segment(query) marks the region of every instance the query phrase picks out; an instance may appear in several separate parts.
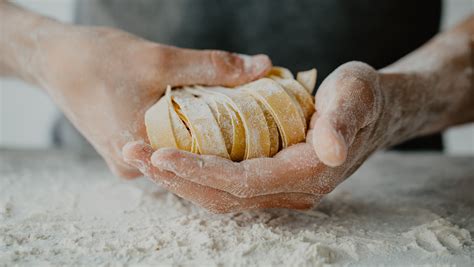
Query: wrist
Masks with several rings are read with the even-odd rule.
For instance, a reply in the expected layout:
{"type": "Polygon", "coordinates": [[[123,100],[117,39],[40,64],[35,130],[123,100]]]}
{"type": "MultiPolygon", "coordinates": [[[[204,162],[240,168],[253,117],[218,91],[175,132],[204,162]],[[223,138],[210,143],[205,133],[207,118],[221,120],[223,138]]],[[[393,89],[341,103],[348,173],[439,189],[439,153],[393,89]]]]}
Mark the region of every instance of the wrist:
{"type": "Polygon", "coordinates": [[[382,140],[382,148],[387,148],[423,134],[429,129],[428,124],[429,118],[426,112],[426,102],[429,96],[424,88],[430,88],[429,80],[426,79],[421,75],[414,73],[408,73],[380,70],[379,83],[383,100],[383,107],[380,117],[381,125],[377,128],[382,127],[385,136],[382,140]]]}
{"type": "Polygon", "coordinates": [[[0,74],[12,76],[40,86],[42,69],[40,56],[42,52],[41,41],[47,38],[47,35],[52,32],[57,32],[59,28],[67,27],[67,25],[54,20],[28,11],[8,2],[0,2],[0,22],[2,25],[2,34],[0,37],[0,52],[3,55],[0,61],[0,74]]]}
{"type": "Polygon", "coordinates": [[[390,70],[381,70],[380,77],[380,84],[384,100],[383,119],[385,123],[384,128],[387,132],[387,138],[384,148],[389,147],[413,138],[439,132],[451,126],[473,120],[473,112],[472,105],[474,97],[474,92],[470,86],[466,75],[462,73],[452,74],[445,73],[445,70],[433,72],[401,72],[390,70]]]}
{"type": "Polygon", "coordinates": [[[34,83],[46,90],[50,90],[52,85],[51,81],[51,77],[55,75],[60,76],[65,75],[65,73],[58,73],[52,65],[52,62],[58,61],[56,63],[66,60],[67,57],[60,55],[75,48],[73,45],[66,45],[66,40],[71,40],[71,34],[75,32],[77,27],[73,25],[61,23],[47,18],[44,18],[37,26],[32,34],[31,61],[33,67],[31,73],[34,83]]]}
{"type": "Polygon", "coordinates": [[[460,30],[439,34],[421,48],[408,55],[392,65],[380,70],[380,87],[383,92],[385,101],[384,113],[387,123],[386,128],[391,134],[386,146],[390,146],[414,137],[439,132],[453,125],[474,121],[474,94],[473,73],[472,42],[470,35],[460,30]]]}

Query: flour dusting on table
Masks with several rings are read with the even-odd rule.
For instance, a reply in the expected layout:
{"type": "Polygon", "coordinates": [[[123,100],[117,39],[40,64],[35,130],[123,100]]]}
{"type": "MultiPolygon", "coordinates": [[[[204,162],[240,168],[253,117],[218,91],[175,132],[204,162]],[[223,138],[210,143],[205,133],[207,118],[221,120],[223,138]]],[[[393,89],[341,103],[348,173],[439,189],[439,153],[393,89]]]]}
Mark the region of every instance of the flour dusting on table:
{"type": "Polygon", "coordinates": [[[389,264],[445,264],[470,265],[474,257],[472,234],[474,230],[474,173],[473,158],[449,158],[438,155],[411,155],[383,154],[375,156],[352,177],[324,200],[319,207],[305,212],[282,210],[255,211],[221,215],[213,215],[161,189],[146,179],[123,181],[111,176],[100,160],[94,157],[82,157],[58,151],[0,151],[0,266],[5,265],[137,265],[228,266],[264,265],[303,266],[389,264]]]}

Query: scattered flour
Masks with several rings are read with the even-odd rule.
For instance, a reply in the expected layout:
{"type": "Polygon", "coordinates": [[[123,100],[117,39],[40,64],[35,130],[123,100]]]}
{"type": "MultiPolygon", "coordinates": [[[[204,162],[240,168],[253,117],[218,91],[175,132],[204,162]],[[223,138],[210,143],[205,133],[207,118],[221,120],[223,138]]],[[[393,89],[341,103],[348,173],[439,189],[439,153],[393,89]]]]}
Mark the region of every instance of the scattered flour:
{"type": "Polygon", "coordinates": [[[403,236],[414,241],[408,246],[415,248],[419,248],[424,250],[430,254],[432,253],[436,253],[440,254],[454,252],[457,250],[462,249],[464,245],[468,245],[472,241],[469,231],[460,228],[443,219],[438,219],[425,224],[423,224],[403,234],[403,236]]]}
{"type": "Polygon", "coordinates": [[[132,265],[233,266],[262,265],[302,266],[408,264],[470,266],[474,258],[472,234],[474,230],[474,173],[473,158],[449,158],[438,155],[414,155],[380,154],[375,156],[352,177],[324,200],[317,209],[301,212],[282,210],[255,211],[220,215],[213,215],[161,189],[146,179],[123,181],[111,176],[98,158],[80,156],[58,151],[14,151],[2,150],[0,156],[0,266],[56,265],[113,266],[132,265]]]}

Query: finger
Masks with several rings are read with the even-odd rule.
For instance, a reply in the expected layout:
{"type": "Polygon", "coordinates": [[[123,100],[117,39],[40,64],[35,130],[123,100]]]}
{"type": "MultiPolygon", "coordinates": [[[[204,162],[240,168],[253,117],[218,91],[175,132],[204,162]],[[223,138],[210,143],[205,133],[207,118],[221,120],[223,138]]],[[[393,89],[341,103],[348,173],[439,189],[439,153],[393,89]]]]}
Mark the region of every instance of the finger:
{"type": "Polygon", "coordinates": [[[241,198],[245,198],[285,192],[298,192],[314,194],[323,194],[331,190],[332,186],[327,180],[327,174],[314,179],[316,173],[323,174],[326,168],[323,164],[320,164],[311,145],[302,143],[290,147],[280,152],[273,158],[262,158],[246,160],[239,163],[215,156],[200,155],[173,149],[161,149],[155,152],[152,157],[152,164],[161,169],[172,172],[183,178],[192,182],[225,191],[241,198]]]}
{"type": "Polygon", "coordinates": [[[312,140],[316,153],[320,160],[329,166],[335,167],[341,165],[347,158],[348,149],[352,143],[358,131],[374,120],[376,115],[376,100],[377,72],[371,67],[363,63],[355,62],[351,62],[341,66],[332,73],[321,85],[316,95],[316,109],[318,113],[312,122],[313,129],[312,140]]]}
{"type": "Polygon", "coordinates": [[[152,153],[152,148],[141,142],[133,142],[127,144],[123,150],[124,157],[128,162],[144,172],[147,175],[170,191],[184,198],[204,207],[209,210],[216,213],[232,212],[251,209],[268,208],[308,209],[313,206],[316,201],[320,199],[320,196],[299,193],[266,195],[252,198],[239,198],[226,192],[197,184],[179,177],[172,173],[160,170],[152,165],[149,160],[152,153]]]}
{"type": "Polygon", "coordinates": [[[169,76],[164,78],[173,86],[196,85],[196,84],[213,86],[211,85],[234,86],[249,82],[262,77],[269,72],[272,65],[270,59],[264,55],[249,56],[236,54],[217,50],[199,50],[183,49],[172,47],[165,47],[160,53],[160,59],[169,76]]]}
{"type": "Polygon", "coordinates": [[[146,175],[159,184],[177,195],[216,212],[223,212],[235,209],[238,205],[238,200],[234,199],[229,195],[224,192],[193,183],[180,178],[173,173],[161,170],[151,165],[150,158],[153,152],[152,148],[149,146],[140,142],[132,142],[123,147],[123,155],[127,162],[141,170],[146,175]]]}
{"type": "Polygon", "coordinates": [[[155,168],[150,168],[150,157],[153,152],[153,148],[149,145],[141,141],[130,142],[126,143],[122,149],[122,155],[124,159],[129,165],[133,166],[145,175],[150,176],[155,173],[157,174],[161,174],[165,175],[165,172],[158,172],[153,169],[155,168]]]}

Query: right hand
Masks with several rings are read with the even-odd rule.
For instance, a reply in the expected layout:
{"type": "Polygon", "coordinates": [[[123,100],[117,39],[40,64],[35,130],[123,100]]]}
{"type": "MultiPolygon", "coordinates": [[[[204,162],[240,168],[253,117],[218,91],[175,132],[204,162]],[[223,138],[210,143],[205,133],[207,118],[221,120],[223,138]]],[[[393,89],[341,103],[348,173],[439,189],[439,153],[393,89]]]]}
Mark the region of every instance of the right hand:
{"type": "Polygon", "coordinates": [[[252,81],[265,75],[271,69],[271,63],[267,56],[261,55],[252,57],[239,55],[221,51],[207,50],[200,51],[173,47],[157,44],[116,29],[68,26],[63,29],[40,35],[39,41],[40,63],[42,72],[38,79],[41,85],[45,88],[69,119],[103,157],[112,171],[119,176],[134,177],[141,175],[139,171],[125,162],[122,157],[122,148],[128,141],[147,140],[144,122],[144,112],[163,95],[167,85],[175,86],[194,85],[213,85],[234,86],[252,81]]]}
{"type": "Polygon", "coordinates": [[[380,73],[368,65],[358,62],[352,62],[343,65],[326,78],[316,94],[316,112],[313,116],[305,142],[284,149],[271,158],[257,158],[236,162],[215,156],[193,154],[189,152],[168,148],[155,151],[148,145],[141,143],[131,143],[124,147],[124,156],[127,161],[141,170],[148,176],[169,190],[214,212],[232,212],[258,208],[278,208],[307,209],[318,203],[320,199],[353,173],[374,151],[382,147],[389,139],[388,117],[382,114],[390,114],[390,110],[383,110],[384,90],[380,83],[380,73]]]}

